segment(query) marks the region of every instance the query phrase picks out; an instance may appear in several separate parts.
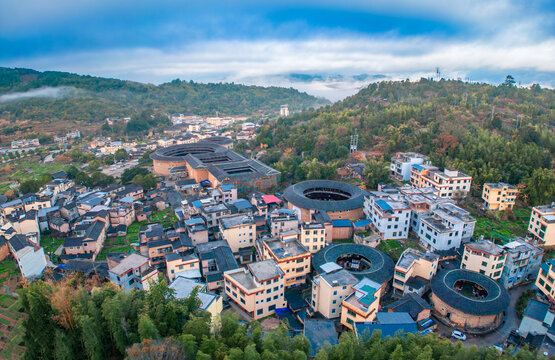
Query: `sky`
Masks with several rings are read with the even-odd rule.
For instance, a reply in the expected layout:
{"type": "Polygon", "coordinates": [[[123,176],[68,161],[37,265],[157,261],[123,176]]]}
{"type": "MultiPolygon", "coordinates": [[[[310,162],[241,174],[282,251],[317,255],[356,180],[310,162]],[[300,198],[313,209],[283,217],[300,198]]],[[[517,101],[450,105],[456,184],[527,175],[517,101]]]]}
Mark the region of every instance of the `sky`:
{"type": "Polygon", "coordinates": [[[547,87],[555,87],[555,0],[409,0],[313,1],[295,0],[266,1],[118,0],[0,0],[0,66],[65,71],[158,84],[178,78],[203,82],[226,82],[293,87],[311,94],[337,100],[353,94],[371,82],[392,79],[412,79],[433,76],[438,68],[442,77],[498,84],[510,73],[523,86],[537,83],[547,87]]]}

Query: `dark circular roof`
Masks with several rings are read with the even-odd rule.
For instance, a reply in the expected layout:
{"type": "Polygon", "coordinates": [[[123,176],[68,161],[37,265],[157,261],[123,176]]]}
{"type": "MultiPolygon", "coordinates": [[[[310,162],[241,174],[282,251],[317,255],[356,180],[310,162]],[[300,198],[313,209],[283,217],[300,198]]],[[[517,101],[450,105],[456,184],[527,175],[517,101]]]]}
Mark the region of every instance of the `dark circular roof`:
{"type": "Polygon", "coordinates": [[[185,144],[181,144],[159,149],[152,153],[149,157],[153,160],[162,161],[183,161],[186,156],[190,154],[193,155],[203,154],[220,153],[226,152],[229,150],[222,146],[212,142],[204,142],[200,142],[185,144]]]}
{"type": "Polygon", "coordinates": [[[454,269],[440,272],[433,279],[431,285],[432,292],[443,301],[450,306],[459,310],[463,313],[480,316],[494,315],[502,312],[509,306],[509,296],[504,287],[497,282],[486,276],[476,272],[462,269],[454,269]],[[484,288],[488,294],[484,299],[470,298],[458,292],[454,288],[455,282],[461,280],[473,282],[484,288]]]}
{"type": "Polygon", "coordinates": [[[204,142],[210,142],[220,144],[226,144],[233,143],[233,139],[223,136],[214,136],[207,138],[203,139],[204,142]]]}
{"type": "Polygon", "coordinates": [[[285,189],[283,196],[289,202],[301,208],[328,211],[341,211],[350,210],[363,207],[364,201],[364,197],[367,193],[363,190],[353,185],[342,182],[326,180],[309,180],[292,185],[285,189]],[[315,192],[330,196],[337,195],[337,199],[322,200],[309,198],[310,194],[315,192]]]}
{"type": "Polygon", "coordinates": [[[382,284],[390,280],[393,276],[394,264],[391,258],[386,254],[372,247],[356,244],[332,244],[331,246],[327,246],[322,249],[313,255],[312,260],[312,266],[317,272],[321,272],[320,266],[329,262],[335,262],[341,255],[356,254],[362,255],[370,261],[370,267],[367,271],[353,272],[349,271],[355,276],[359,278],[367,277],[372,280],[381,284],[382,284]]]}

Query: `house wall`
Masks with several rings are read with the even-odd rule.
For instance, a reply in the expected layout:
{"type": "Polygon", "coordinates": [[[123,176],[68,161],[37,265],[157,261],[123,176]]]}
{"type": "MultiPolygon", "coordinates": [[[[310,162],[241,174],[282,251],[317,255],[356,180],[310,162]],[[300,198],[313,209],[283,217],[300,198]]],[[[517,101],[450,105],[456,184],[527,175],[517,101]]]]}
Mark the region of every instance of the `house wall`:
{"type": "Polygon", "coordinates": [[[345,301],[344,300],[342,304],[341,315],[341,324],[352,330],[353,328],[353,324],[359,322],[370,322],[374,320],[378,311],[379,307],[379,298],[378,298],[372,302],[372,304],[368,307],[368,311],[363,312],[345,301]]]}
{"type": "Polygon", "coordinates": [[[321,313],[325,318],[336,318],[341,316],[341,304],[344,299],[353,293],[352,287],[355,283],[344,286],[331,286],[326,282],[320,278],[318,284],[313,283],[312,287],[311,302],[310,304],[313,310],[321,313]]]}
{"type": "Polygon", "coordinates": [[[301,225],[301,230],[299,236],[299,240],[311,253],[315,253],[324,247],[326,243],[326,228],[311,229],[303,228],[301,225]]]}
{"type": "Polygon", "coordinates": [[[494,326],[496,321],[502,314],[483,316],[478,316],[464,313],[448,305],[440,299],[432,292],[431,296],[431,300],[434,311],[438,313],[443,317],[448,318],[453,323],[461,328],[468,327],[472,328],[494,326]]]}
{"type": "Polygon", "coordinates": [[[234,253],[238,252],[240,248],[246,247],[253,246],[256,238],[256,226],[252,224],[246,225],[240,225],[229,229],[221,230],[222,236],[227,242],[229,246],[234,253]]]}
{"type": "Polygon", "coordinates": [[[465,246],[465,248],[461,264],[461,268],[481,273],[495,280],[501,278],[506,258],[506,254],[503,254],[496,256],[470,249],[465,246]]]}
{"type": "Polygon", "coordinates": [[[228,276],[224,272],[225,286],[225,294],[242,308],[255,320],[257,320],[268,316],[274,314],[276,309],[286,307],[287,305],[284,295],[284,276],[279,277],[265,282],[253,290],[246,290],[238,283],[234,281],[232,277],[228,276]],[[269,310],[274,306],[274,310],[269,310]]]}
{"type": "Polygon", "coordinates": [[[172,261],[166,262],[167,277],[171,281],[175,280],[176,274],[182,271],[189,270],[193,270],[195,269],[200,270],[200,261],[197,259],[193,259],[185,261],[180,259],[172,261]]]}

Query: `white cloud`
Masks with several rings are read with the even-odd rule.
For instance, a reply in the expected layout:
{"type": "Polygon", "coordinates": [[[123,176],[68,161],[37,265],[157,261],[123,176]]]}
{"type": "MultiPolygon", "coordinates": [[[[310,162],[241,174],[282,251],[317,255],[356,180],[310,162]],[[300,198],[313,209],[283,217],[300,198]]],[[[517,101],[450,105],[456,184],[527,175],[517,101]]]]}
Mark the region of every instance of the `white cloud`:
{"type": "Polygon", "coordinates": [[[0,103],[4,103],[26,99],[33,98],[58,98],[70,95],[74,93],[77,89],[70,87],[41,87],[43,88],[34,89],[24,92],[17,92],[0,95],[0,103]]]}
{"type": "MultiPolygon", "coordinates": [[[[214,41],[198,43],[169,51],[146,48],[128,49],[60,55],[49,57],[13,60],[11,66],[29,67],[41,70],[60,70],[92,75],[116,77],[139,81],[158,83],[177,78],[201,81],[232,81],[252,84],[293,86],[314,94],[327,97],[334,100],[350,95],[367,82],[353,80],[350,76],[360,74],[382,74],[394,79],[417,78],[432,74],[438,66],[447,77],[464,79],[470,72],[513,71],[519,70],[555,74],[555,38],[526,44],[496,41],[438,41],[429,37],[389,38],[352,37],[341,39],[312,39],[297,41],[214,41]],[[286,76],[291,73],[312,74],[340,74],[345,78],[308,82],[294,81],[286,76]]],[[[555,85],[553,76],[543,84],[551,86],[555,85]]]]}

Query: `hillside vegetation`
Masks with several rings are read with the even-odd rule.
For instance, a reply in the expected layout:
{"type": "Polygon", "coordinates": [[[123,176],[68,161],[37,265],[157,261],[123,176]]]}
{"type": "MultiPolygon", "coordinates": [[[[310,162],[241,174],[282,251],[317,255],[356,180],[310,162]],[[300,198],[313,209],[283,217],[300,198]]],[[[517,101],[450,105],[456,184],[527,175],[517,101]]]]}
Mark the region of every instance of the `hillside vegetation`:
{"type": "Polygon", "coordinates": [[[391,155],[399,151],[415,151],[428,155],[434,164],[440,168],[451,166],[473,176],[474,194],[480,193],[483,182],[505,181],[514,184],[534,184],[533,188],[529,186],[525,195],[533,202],[553,200],[555,196],[555,180],[552,169],[555,140],[553,129],[555,124],[555,91],[534,86],[525,89],[514,86],[510,81],[502,85],[471,84],[458,81],[432,81],[424,79],[418,82],[384,82],[372,84],[355,95],[335,104],[312,111],[306,111],[295,116],[270,121],[261,129],[253,146],[268,146],[263,160],[285,173],[281,179],[292,181],[320,177],[334,177],[336,168],[349,158],[350,136],[357,130],[359,137],[359,150],[366,156],[371,165],[386,166],[391,155]]]}
{"type": "Polygon", "coordinates": [[[0,96],[15,93],[23,93],[42,88],[42,97],[29,97],[8,101],[0,99],[0,117],[9,120],[54,121],[71,121],[98,122],[109,116],[126,116],[148,110],[152,110],[170,113],[192,113],[200,115],[250,115],[258,113],[272,113],[278,111],[281,104],[288,104],[291,111],[330,103],[325,100],[319,99],[291,88],[248,86],[230,83],[214,83],[204,84],[177,80],[157,86],[128,81],[50,71],[43,72],[27,69],[0,68],[0,96]]]}

